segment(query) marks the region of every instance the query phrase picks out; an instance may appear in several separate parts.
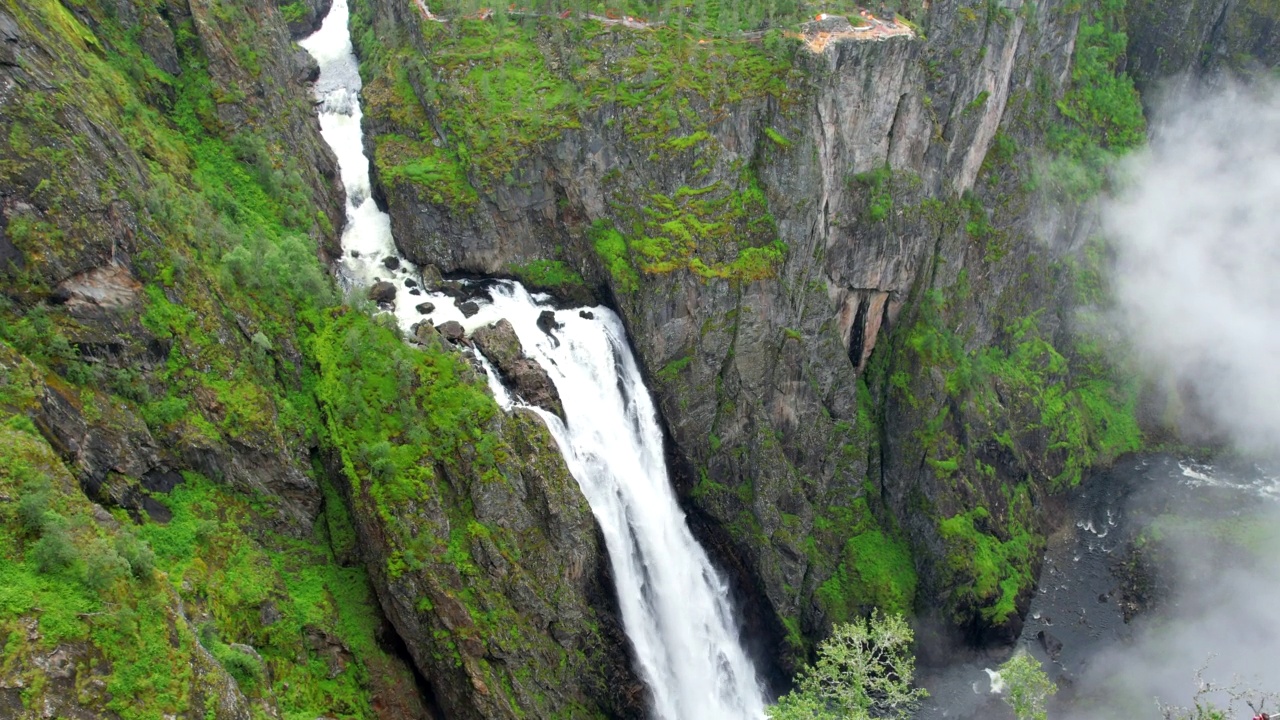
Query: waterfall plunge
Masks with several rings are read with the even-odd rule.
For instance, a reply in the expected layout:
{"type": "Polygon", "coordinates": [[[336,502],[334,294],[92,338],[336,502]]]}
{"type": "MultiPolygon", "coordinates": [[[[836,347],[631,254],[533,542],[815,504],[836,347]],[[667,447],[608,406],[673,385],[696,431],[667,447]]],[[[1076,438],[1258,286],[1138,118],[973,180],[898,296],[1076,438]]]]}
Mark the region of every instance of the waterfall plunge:
{"type": "MultiPolygon", "coordinates": [[[[656,412],[626,341],[621,320],[607,308],[593,308],[591,320],[570,309],[555,312],[561,327],[550,336],[535,325],[539,314],[548,308],[514,282],[497,283],[478,315],[464,319],[449,297],[431,294],[415,299],[404,282],[397,282],[397,318],[404,328],[424,317],[412,308],[429,298],[438,309],[429,317],[437,323],[457,319],[469,330],[505,318],[513,325],[527,354],[547,369],[561,397],[568,423],[540,410],[602,529],[613,568],[624,625],[654,699],[653,716],[662,720],[756,720],[764,717],[764,699],[754,668],[739,642],[727,586],[691,534],[670,487],[656,412]]],[[[391,236],[389,217],[378,210],[371,196],[367,160],[363,151],[358,94],[361,85],[347,27],[347,0],[336,0],[321,29],[300,44],[317,59],[322,72],[316,85],[322,134],[337,156],[348,198],[341,273],[345,284],[358,285],[381,279],[396,281],[417,277],[416,268],[402,260],[397,271],[387,270],[381,260],[397,255],[391,236]]],[[[499,401],[509,409],[513,400],[489,373],[499,401]]]]}

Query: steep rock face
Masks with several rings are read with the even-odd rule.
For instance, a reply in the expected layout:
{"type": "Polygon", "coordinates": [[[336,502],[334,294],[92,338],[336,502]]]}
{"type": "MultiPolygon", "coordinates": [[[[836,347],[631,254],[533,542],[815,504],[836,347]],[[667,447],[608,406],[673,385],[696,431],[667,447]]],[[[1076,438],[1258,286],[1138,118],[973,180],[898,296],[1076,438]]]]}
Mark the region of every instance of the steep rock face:
{"type": "Polygon", "coordinates": [[[477,132],[448,112],[478,80],[474,64],[449,74],[451,34],[428,24],[406,3],[376,2],[355,21],[365,62],[368,135],[400,247],[411,259],[450,271],[517,274],[531,260],[559,260],[613,297],[628,326],[687,472],[680,490],[721,540],[714,543],[772,608],[762,632],[799,650],[826,625],[872,605],[916,609],[976,641],[1015,632],[1038,562],[1036,496],[1121,448],[1082,428],[1068,451],[1048,449],[1063,421],[1051,427],[1040,399],[1045,388],[1067,395],[1072,371],[1053,347],[1071,345],[1064,322],[1070,272],[1057,258],[1080,245],[1088,230],[1073,211],[1046,211],[1029,179],[1057,101],[1067,92],[1080,17],[1068,3],[1009,4],[972,8],[953,2],[934,3],[918,18],[928,39],[833,42],[820,51],[764,45],[755,73],[777,82],[738,86],[730,75],[665,99],[681,109],[664,123],[636,95],[683,81],[649,59],[631,74],[628,58],[673,55],[715,78],[734,48],[690,49],[663,32],[587,29],[571,44],[599,54],[575,56],[545,22],[519,39],[538,49],[532,67],[548,83],[578,84],[586,98],[573,121],[538,142],[519,141],[520,123],[501,125],[512,146],[496,162],[479,156],[492,146],[456,147],[477,132]],[[417,99],[381,81],[395,61],[417,99]],[[991,549],[1000,567],[976,567],[974,557],[991,549]],[[436,51],[445,68],[417,72],[436,51]],[[888,570],[869,567],[880,554],[894,558],[888,570]],[[614,96],[589,82],[626,88],[614,96]],[[429,162],[437,169],[432,177],[414,173],[429,162]],[[987,347],[1004,363],[987,363],[987,347]]]}
{"type": "Polygon", "coordinates": [[[0,716],[220,718],[351,715],[402,718],[429,716],[409,660],[402,657],[353,550],[346,510],[311,464],[321,436],[305,379],[310,370],[305,337],[332,285],[316,254],[335,247],[344,204],[334,161],[319,136],[303,67],[273,4],[14,1],[0,11],[0,449],[0,633],[10,640],[0,647],[0,716]]]}
{"type": "Polygon", "coordinates": [[[1194,77],[1205,77],[1228,71],[1255,73],[1280,65],[1280,10],[1275,3],[1264,0],[1199,0],[1195,2],[1171,2],[1167,0],[1132,0],[1127,9],[1129,36],[1129,70],[1144,89],[1169,78],[1189,74],[1194,77]]]}
{"type": "Polygon", "coordinates": [[[541,419],[529,411],[501,412],[468,362],[438,339],[427,340],[418,351],[405,346],[395,335],[349,314],[320,338],[323,404],[338,441],[331,464],[344,479],[362,549],[384,610],[401,635],[447,717],[465,719],[539,717],[642,717],[644,689],[629,670],[602,544],[590,510],[541,419]],[[415,371],[399,373],[401,385],[382,392],[369,387],[355,403],[343,391],[359,371],[382,362],[415,371]]]}
{"type": "MultiPolygon", "coordinates": [[[[148,378],[174,353],[172,328],[149,326],[137,318],[157,302],[145,294],[137,275],[183,264],[165,248],[184,209],[167,196],[190,179],[172,165],[147,166],[146,157],[171,158],[162,133],[147,135],[146,119],[124,120],[119,113],[139,112],[139,102],[174,103],[177,85],[209,83],[189,92],[211,94],[192,119],[206,130],[238,135],[244,156],[279,183],[315,202],[316,216],[296,219],[298,224],[336,242],[332,227],[343,217],[335,164],[319,139],[303,85],[295,79],[289,42],[279,18],[269,10],[219,19],[208,4],[170,4],[164,8],[123,2],[79,7],[76,12],[19,5],[4,13],[14,62],[0,67],[8,163],[0,181],[0,202],[7,227],[9,295],[23,303],[47,302],[60,310],[59,329],[79,355],[103,370],[140,372],[148,378]],[[74,45],[85,37],[114,57],[154,69],[140,86],[143,97],[113,98],[107,69],[82,79],[74,45]],[[271,153],[287,146],[295,160],[281,170],[272,169],[271,153]],[[235,52],[251,43],[263,49],[250,64],[235,52]],[[80,27],[83,38],[62,37],[57,21],[80,27]],[[102,46],[112,38],[136,36],[137,45],[102,46]],[[192,32],[179,48],[174,27],[192,32]]],[[[109,448],[84,447],[74,428],[56,429],[62,447],[82,469],[82,484],[95,493],[109,471],[137,476],[172,465],[194,468],[246,490],[260,490],[281,503],[287,523],[305,535],[319,506],[319,492],[305,473],[306,452],[273,423],[238,423],[228,415],[227,398],[211,394],[195,396],[214,425],[225,423],[223,432],[204,432],[180,423],[158,444],[146,438],[129,462],[113,459],[109,448]],[[171,449],[167,460],[155,451],[161,444],[171,449]]],[[[211,316],[209,332],[236,354],[246,354],[254,329],[243,315],[230,323],[211,316]]],[[[172,289],[162,303],[179,300],[181,293],[172,289]]],[[[212,222],[201,231],[216,232],[223,228],[212,222]]],[[[49,409],[56,415],[57,398],[50,395],[49,409]]],[[[121,452],[138,445],[124,440],[121,452]]]]}
{"type": "MultiPolygon", "coordinates": [[[[423,503],[415,512],[397,513],[392,522],[408,523],[418,533],[450,539],[449,550],[425,565],[397,574],[373,572],[381,602],[430,684],[447,717],[481,719],[581,715],[585,717],[643,717],[644,690],[626,666],[625,637],[607,610],[612,589],[604,572],[607,560],[590,511],[540,419],[519,411],[504,421],[500,432],[510,448],[510,462],[498,482],[450,472],[446,481],[453,496],[423,503]],[[474,520],[461,528],[449,505],[470,503],[474,508],[474,520]]],[[[388,556],[403,550],[387,527],[378,527],[372,508],[356,501],[358,524],[372,567],[387,567],[388,556]]]]}
{"type": "Polygon", "coordinates": [[[558,393],[546,370],[526,356],[511,324],[504,319],[493,325],[478,329],[472,333],[472,340],[484,355],[492,361],[507,383],[511,384],[522,399],[529,403],[543,408],[563,418],[564,412],[558,393]]]}

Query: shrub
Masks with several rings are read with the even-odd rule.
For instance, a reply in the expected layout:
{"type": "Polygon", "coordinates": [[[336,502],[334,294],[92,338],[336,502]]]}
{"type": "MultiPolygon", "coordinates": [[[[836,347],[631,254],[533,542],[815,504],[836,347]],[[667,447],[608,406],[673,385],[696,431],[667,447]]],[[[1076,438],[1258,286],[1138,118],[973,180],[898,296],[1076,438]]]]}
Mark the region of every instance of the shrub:
{"type": "Polygon", "coordinates": [[[914,634],[901,615],[877,615],[835,627],[831,636],[818,646],[818,663],[801,671],[797,690],[781,698],[768,712],[770,720],[865,720],[872,717],[907,720],[927,695],[926,690],[911,687],[914,677],[914,657],[911,652],[914,634]]]}
{"type": "Polygon", "coordinates": [[[51,510],[44,513],[41,529],[41,538],[30,548],[31,557],[40,572],[48,574],[55,573],[70,566],[76,558],[76,549],[70,534],[66,519],[51,510]]]}
{"type": "Polygon", "coordinates": [[[1014,711],[1017,720],[1047,720],[1046,706],[1048,698],[1056,692],[1057,688],[1041,668],[1040,662],[1025,652],[1020,651],[999,667],[1000,677],[1005,686],[1003,697],[1005,701],[1014,711]]]}

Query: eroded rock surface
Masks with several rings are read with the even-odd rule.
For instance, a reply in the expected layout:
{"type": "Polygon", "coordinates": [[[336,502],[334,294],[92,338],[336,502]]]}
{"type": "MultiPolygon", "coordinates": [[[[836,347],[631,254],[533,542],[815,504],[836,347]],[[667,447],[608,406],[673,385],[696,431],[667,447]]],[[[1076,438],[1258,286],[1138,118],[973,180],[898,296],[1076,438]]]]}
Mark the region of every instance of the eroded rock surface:
{"type": "Polygon", "coordinates": [[[492,362],[504,380],[523,401],[547,410],[564,419],[564,411],[557,391],[546,371],[535,361],[525,355],[520,341],[511,325],[505,318],[495,324],[475,330],[470,337],[477,348],[492,362]]]}

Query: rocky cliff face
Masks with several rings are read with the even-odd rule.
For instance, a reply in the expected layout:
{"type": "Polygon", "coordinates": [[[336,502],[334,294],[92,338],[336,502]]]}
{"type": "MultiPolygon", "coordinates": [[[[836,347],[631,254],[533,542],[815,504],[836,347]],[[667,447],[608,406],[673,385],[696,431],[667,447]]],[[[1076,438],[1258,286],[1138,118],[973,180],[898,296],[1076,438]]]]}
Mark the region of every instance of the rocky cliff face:
{"type": "Polygon", "coordinates": [[[1040,544],[1038,498],[1138,442],[1130,395],[1092,354],[1077,352],[1066,321],[1078,290],[1093,279],[1075,260],[1089,233],[1072,201],[1100,182],[1090,157],[1122,149],[1142,133],[1135,92],[1116,77],[1118,57],[1101,59],[1102,86],[1128,113],[1099,128],[1087,121],[1093,81],[1073,61],[1083,25],[1091,50],[1123,25],[1107,8],[1066,3],[934,4],[916,14],[922,36],[873,41],[835,40],[818,49],[778,36],[753,43],[694,43],[671,31],[598,26],[429,24],[409,3],[374,2],[355,21],[364,61],[369,138],[400,248],[413,260],[449,271],[525,276],[534,262],[558,262],[620,308],[685,468],[684,495],[726,564],[745,569],[744,583],[767,602],[758,633],[801,651],[828,623],[874,606],[917,610],[971,640],[1011,637],[1033,584],[1040,544]],[[505,116],[484,109],[507,102],[502,83],[515,65],[542,95],[505,116]],[[478,38],[505,43],[501,62],[466,51],[478,38]]]}
{"type": "MultiPolygon", "coordinates": [[[[522,416],[499,421],[482,383],[469,373],[430,377],[437,394],[421,413],[454,433],[485,432],[488,464],[439,455],[439,475],[385,474],[386,460],[407,455],[406,438],[373,422],[352,427],[334,408],[368,407],[360,389],[396,387],[401,378],[458,363],[451,348],[417,352],[362,313],[346,313],[323,259],[335,255],[344,202],[334,160],[319,136],[310,93],[316,67],[290,39],[313,29],[328,3],[29,1],[0,8],[0,636],[0,715],[7,717],[430,717],[441,706],[457,717],[516,717],[525,711],[593,716],[603,707],[623,715],[640,701],[615,624],[593,523],[542,427],[522,416]],[[384,345],[325,345],[354,324],[384,345]],[[462,396],[480,402],[480,415],[449,415],[449,402],[462,396]],[[398,365],[351,366],[360,351],[401,359],[398,365]],[[393,491],[419,479],[422,493],[408,500],[393,491]],[[350,383],[331,385],[340,367],[350,383]]],[[[411,442],[432,447],[436,439],[415,434],[411,442]]]]}
{"type": "Polygon", "coordinates": [[[630,672],[602,545],[591,512],[542,421],[530,412],[501,413],[470,366],[439,335],[413,350],[394,334],[352,313],[333,325],[317,340],[322,378],[318,391],[336,442],[330,465],[346,479],[355,525],[382,606],[406,642],[409,653],[430,682],[442,710],[449,718],[585,717],[638,717],[644,714],[644,689],[630,672]],[[383,376],[399,378],[399,385],[365,388],[355,397],[344,391],[372,367],[409,368],[417,363],[421,374],[411,379],[393,370],[383,376]]]}
{"type": "Polygon", "coordinates": [[[1224,73],[1261,74],[1280,63],[1280,8],[1264,0],[1213,0],[1201,2],[1173,3],[1150,0],[1136,0],[1129,3],[1127,14],[1131,31],[1129,50],[1129,70],[1144,89],[1157,86],[1158,82],[1177,76],[1210,77],[1224,73]]]}

